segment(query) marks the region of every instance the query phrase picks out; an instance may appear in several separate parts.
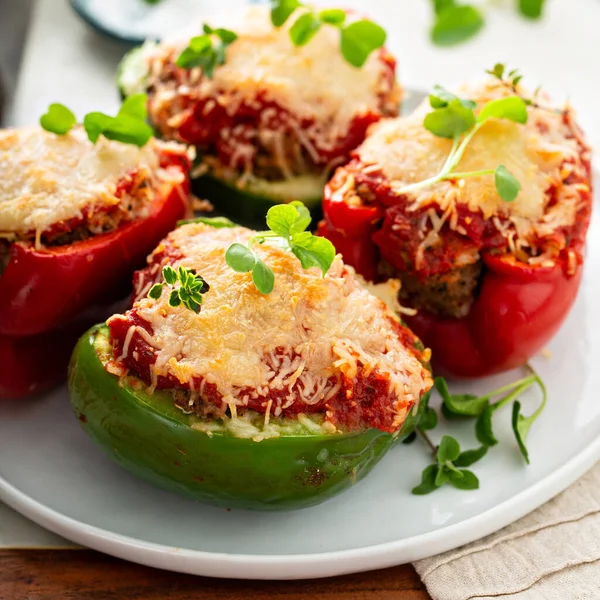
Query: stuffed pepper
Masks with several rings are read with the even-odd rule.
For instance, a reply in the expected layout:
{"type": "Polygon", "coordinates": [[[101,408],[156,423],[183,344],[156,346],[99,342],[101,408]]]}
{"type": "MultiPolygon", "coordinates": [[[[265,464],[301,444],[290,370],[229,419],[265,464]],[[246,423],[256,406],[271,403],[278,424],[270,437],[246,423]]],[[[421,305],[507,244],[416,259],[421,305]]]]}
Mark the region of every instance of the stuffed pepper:
{"type": "MultiPolygon", "coordinates": [[[[254,6],[234,18],[218,20],[181,37],[159,44],[149,43],[126,56],[119,69],[118,82],[123,95],[146,90],[149,97],[149,121],[161,137],[193,145],[197,151],[195,192],[231,217],[254,224],[262,221],[267,210],[272,204],[300,200],[311,209],[320,206],[324,185],[333,166],[347,162],[350,151],[363,141],[368,126],[383,117],[398,115],[400,90],[395,80],[395,59],[380,46],[371,53],[360,68],[349,63],[340,50],[340,27],[347,29],[346,40],[354,40],[353,25],[359,18],[337,10],[338,27],[315,20],[304,41],[290,34],[296,18],[305,19],[307,8],[299,8],[280,28],[273,24],[268,7],[254,6]]],[[[383,44],[386,33],[377,29],[378,43],[383,44]]]]}
{"type": "MultiPolygon", "coordinates": [[[[414,427],[426,404],[432,381],[428,365],[429,353],[387,306],[358,283],[354,270],[334,255],[326,275],[306,262],[307,255],[270,239],[252,246],[256,233],[241,227],[215,227],[200,223],[183,225],[169,235],[149,257],[148,266],[135,275],[136,298],[131,309],[90,330],[80,341],[72,358],[69,381],[72,406],[84,428],[118,464],[151,483],[204,502],[231,507],[278,510],[314,505],[346,489],[367,474],[394,442],[405,437],[414,427]],[[261,287],[257,264],[274,275],[268,290],[261,287]],[[246,266],[231,261],[233,254],[246,266]]],[[[321,243],[306,232],[297,243],[311,248],[321,243]]]]}
{"type": "Polygon", "coordinates": [[[94,145],[79,125],[60,136],[37,127],[0,131],[0,360],[3,366],[0,377],[0,397],[16,397],[39,391],[65,376],[69,356],[78,337],[117,300],[129,292],[132,272],[142,265],[147,254],[187,211],[189,195],[187,151],[183,146],[151,139],[143,148],[102,138],[94,145]]]}
{"type": "Polygon", "coordinates": [[[414,315],[406,315],[406,321],[432,350],[435,365],[448,376],[478,377],[518,367],[542,348],[555,333],[573,305],[581,279],[585,240],[592,208],[590,151],[569,107],[556,110],[543,92],[528,94],[513,71],[508,81],[498,64],[492,77],[478,84],[462,86],[454,94],[438,86],[424,105],[409,116],[378,123],[347,165],[339,169],[326,187],[324,206],[325,219],[319,230],[332,241],[343,257],[368,279],[400,278],[401,305],[414,308],[414,315]]]}

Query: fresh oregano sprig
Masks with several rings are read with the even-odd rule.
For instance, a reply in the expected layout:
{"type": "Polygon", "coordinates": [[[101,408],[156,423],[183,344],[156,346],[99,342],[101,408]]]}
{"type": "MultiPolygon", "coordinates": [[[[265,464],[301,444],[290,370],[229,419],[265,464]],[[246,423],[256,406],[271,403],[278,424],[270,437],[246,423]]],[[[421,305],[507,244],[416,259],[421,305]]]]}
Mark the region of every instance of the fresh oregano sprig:
{"type": "Polygon", "coordinates": [[[311,221],[311,216],[307,208],[300,202],[295,201],[288,204],[277,205],[270,208],[267,214],[267,224],[269,231],[258,232],[249,239],[248,244],[234,243],[228,249],[225,255],[226,262],[234,271],[243,273],[251,272],[253,281],[257,289],[263,294],[268,295],[273,291],[275,279],[273,271],[259,256],[252,248],[257,244],[262,244],[270,241],[292,252],[300,261],[303,268],[317,267],[322,271],[323,277],[327,273],[335,257],[335,249],[329,240],[306,231],[311,221]]]}
{"type": "MultiPolygon", "coordinates": [[[[147,111],[147,94],[133,94],[125,99],[117,115],[113,117],[100,112],[91,112],[84,116],[83,126],[91,142],[95,144],[101,135],[108,139],[142,147],[148,142],[153,135],[153,129],[146,123],[147,111]]],[[[54,103],[49,106],[48,110],[40,119],[40,124],[42,128],[58,135],[66,135],[75,125],[77,120],[72,111],[62,104],[54,103]]]]}
{"type": "Polygon", "coordinates": [[[280,28],[297,11],[301,11],[290,28],[289,34],[293,44],[297,46],[302,46],[308,43],[320,29],[324,25],[332,26],[340,29],[340,46],[341,54],[347,62],[358,68],[363,66],[372,52],[384,45],[387,35],[384,29],[370,20],[363,19],[347,23],[347,13],[341,9],[326,9],[317,11],[311,6],[299,0],[276,0],[271,3],[271,20],[274,26],[280,28]]]}
{"type": "Polygon", "coordinates": [[[163,292],[165,286],[171,289],[168,301],[170,306],[175,307],[182,305],[195,313],[199,313],[203,302],[203,294],[207,293],[210,289],[209,285],[195,270],[179,266],[177,270],[170,266],[165,266],[161,272],[165,283],[157,283],[152,286],[148,293],[148,297],[156,300],[160,298],[163,292]]]}
{"type": "Polygon", "coordinates": [[[204,35],[191,38],[187,47],[181,52],[176,60],[176,64],[181,68],[189,69],[200,66],[207,77],[212,78],[216,67],[225,63],[225,49],[238,38],[237,34],[232,31],[221,28],[214,29],[209,25],[205,23],[203,26],[204,35]]]}
{"type": "Polygon", "coordinates": [[[504,165],[478,171],[462,172],[455,171],[473,137],[490,118],[504,119],[523,124],[528,120],[527,106],[524,100],[518,96],[510,96],[489,101],[475,114],[476,105],[473,101],[460,98],[440,86],[435,86],[429,100],[432,110],[424,117],[423,126],[435,136],[452,140],[452,146],[449,154],[439,173],[427,179],[407,185],[397,190],[398,195],[419,191],[441,181],[493,175],[497,192],[504,201],[511,202],[515,200],[520,190],[520,183],[504,165]]]}

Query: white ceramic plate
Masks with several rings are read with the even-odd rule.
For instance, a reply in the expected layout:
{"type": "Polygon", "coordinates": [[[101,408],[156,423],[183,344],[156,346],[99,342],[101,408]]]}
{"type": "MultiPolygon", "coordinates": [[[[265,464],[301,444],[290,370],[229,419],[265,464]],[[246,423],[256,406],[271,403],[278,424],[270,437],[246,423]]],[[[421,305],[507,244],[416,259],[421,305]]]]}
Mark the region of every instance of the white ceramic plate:
{"type": "MultiPolygon", "coordinates": [[[[347,492],[319,506],[294,512],[276,513],[233,511],[200,505],[146,485],[111,463],[84,433],[72,413],[64,387],[36,401],[0,403],[0,499],[39,524],[75,542],[126,559],[161,568],[209,576],[262,579],[283,579],[321,577],[391,566],[445,551],[487,535],[519,518],[567,487],[600,459],[600,313],[596,307],[600,295],[600,218],[596,213],[591,226],[584,280],[576,305],[561,331],[549,346],[551,357],[532,361],[549,388],[549,405],[530,433],[528,444],[532,465],[525,467],[510,430],[510,407],[495,416],[495,431],[501,443],[490,451],[484,460],[473,467],[481,480],[480,490],[468,492],[445,488],[420,498],[409,493],[430,458],[421,442],[394,447],[368,477],[347,492]]],[[[517,377],[516,372],[453,388],[483,393],[517,377]]],[[[472,423],[465,423],[457,434],[464,447],[476,447],[472,423]]],[[[531,411],[539,400],[538,391],[532,391],[522,398],[526,410],[531,411]]],[[[433,434],[437,441],[445,429],[440,426],[433,434]]]]}

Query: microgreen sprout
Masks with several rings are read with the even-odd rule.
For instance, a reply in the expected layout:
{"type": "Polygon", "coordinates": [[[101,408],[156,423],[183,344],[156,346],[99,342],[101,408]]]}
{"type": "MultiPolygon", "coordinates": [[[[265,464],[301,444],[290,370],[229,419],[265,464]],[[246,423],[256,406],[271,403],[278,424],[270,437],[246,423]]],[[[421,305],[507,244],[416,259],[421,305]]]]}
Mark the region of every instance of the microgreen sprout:
{"type": "Polygon", "coordinates": [[[209,284],[199,275],[197,275],[195,270],[179,266],[177,270],[170,266],[165,266],[162,271],[164,283],[157,283],[152,286],[148,293],[148,297],[156,300],[160,298],[163,292],[165,286],[171,289],[168,301],[170,306],[175,307],[182,305],[195,313],[199,313],[203,302],[203,295],[210,290],[209,284]]]}
{"type": "Polygon", "coordinates": [[[260,257],[253,249],[256,244],[260,245],[268,242],[272,242],[292,252],[300,261],[302,268],[319,267],[324,277],[335,257],[335,249],[329,240],[312,234],[306,230],[311,222],[310,212],[301,202],[292,202],[271,207],[267,214],[267,224],[269,231],[258,232],[249,239],[248,244],[234,243],[228,249],[225,256],[226,262],[234,271],[243,273],[251,272],[253,281],[256,287],[261,293],[266,295],[272,292],[275,280],[273,271],[260,257]]]}
{"type": "Polygon", "coordinates": [[[225,63],[225,51],[227,47],[237,39],[237,34],[232,31],[221,28],[213,29],[209,24],[203,24],[204,35],[191,38],[188,45],[179,55],[176,61],[177,66],[187,69],[200,66],[207,77],[212,78],[216,67],[225,63]]]}
{"type": "Polygon", "coordinates": [[[341,9],[327,9],[316,11],[310,5],[298,0],[276,0],[271,3],[271,21],[275,27],[282,27],[297,10],[300,14],[296,18],[289,31],[292,43],[296,46],[302,46],[308,43],[320,29],[324,25],[332,26],[340,29],[340,49],[343,57],[350,64],[358,68],[363,66],[372,52],[384,45],[387,35],[384,29],[370,20],[363,19],[347,23],[347,13],[341,9]]]}
{"type": "Polygon", "coordinates": [[[476,105],[472,100],[460,98],[440,86],[435,86],[429,98],[429,103],[433,110],[425,115],[423,126],[435,136],[452,140],[451,150],[439,173],[427,179],[404,186],[397,190],[398,194],[412,193],[444,180],[455,181],[466,178],[493,175],[496,189],[500,197],[506,202],[515,201],[520,189],[520,184],[511,172],[503,165],[477,171],[459,172],[455,170],[463,157],[470,142],[483,125],[491,118],[504,119],[523,124],[527,122],[528,115],[526,102],[518,96],[510,96],[489,101],[475,114],[476,105]]]}
{"type": "MultiPolygon", "coordinates": [[[[108,139],[141,147],[145,145],[153,135],[152,129],[146,122],[147,112],[146,105],[148,97],[144,94],[133,94],[125,99],[117,115],[112,117],[100,112],[91,112],[84,117],[83,126],[91,142],[95,144],[101,135],[108,139]]],[[[78,122],[73,112],[63,105],[54,103],[50,105],[47,112],[40,119],[40,124],[42,128],[58,135],[66,135],[73,127],[78,122]]]]}

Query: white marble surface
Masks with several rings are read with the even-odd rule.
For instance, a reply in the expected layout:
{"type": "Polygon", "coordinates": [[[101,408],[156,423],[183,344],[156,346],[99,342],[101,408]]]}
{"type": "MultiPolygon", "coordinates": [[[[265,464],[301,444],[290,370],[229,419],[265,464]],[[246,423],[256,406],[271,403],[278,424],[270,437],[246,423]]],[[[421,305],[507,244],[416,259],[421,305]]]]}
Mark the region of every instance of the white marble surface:
{"type": "MultiPolygon", "coordinates": [[[[449,84],[466,78],[477,77],[498,60],[520,69],[533,89],[542,82],[557,99],[570,98],[593,145],[600,145],[600,111],[597,100],[600,95],[600,72],[595,62],[600,55],[600,0],[552,0],[548,2],[547,13],[542,23],[534,23],[517,18],[513,0],[498,0],[482,3],[488,15],[486,30],[474,41],[451,49],[439,49],[429,44],[427,32],[431,17],[429,2],[422,0],[344,0],[343,5],[361,8],[387,27],[390,37],[388,46],[398,55],[400,80],[408,87],[428,88],[434,83],[449,84]]],[[[112,111],[118,106],[118,99],[113,82],[115,66],[127,47],[114,41],[101,38],[72,14],[65,0],[37,0],[13,105],[7,122],[17,125],[35,123],[51,102],[64,102],[80,116],[91,110],[112,111]]],[[[0,505],[0,546],[28,546],[61,545],[61,540],[28,522],[5,506],[0,505]]],[[[216,7],[217,2],[198,0],[199,10],[216,7]]]]}

